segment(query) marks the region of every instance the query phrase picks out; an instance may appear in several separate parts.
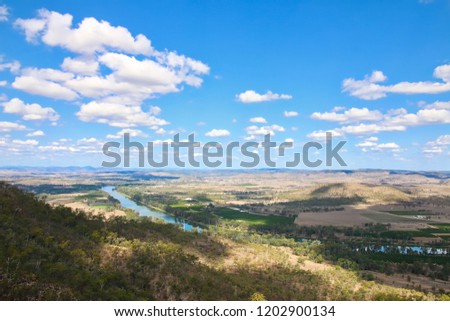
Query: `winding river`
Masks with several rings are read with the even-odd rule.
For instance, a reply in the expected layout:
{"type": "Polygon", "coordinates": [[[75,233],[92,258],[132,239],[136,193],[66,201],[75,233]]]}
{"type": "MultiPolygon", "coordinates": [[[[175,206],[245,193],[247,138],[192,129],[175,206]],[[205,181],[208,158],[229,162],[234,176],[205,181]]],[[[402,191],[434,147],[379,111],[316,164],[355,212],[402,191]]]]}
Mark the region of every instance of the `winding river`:
{"type": "Polygon", "coordinates": [[[115,186],[104,186],[101,190],[107,193],[113,198],[118,200],[123,207],[131,209],[137,212],[140,216],[144,216],[149,217],[161,219],[168,223],[182,225],[184,231],[190,231],[195,228],[200,232],[203,230],[199,227],[194,226],[181,219],[169,215],[162,212],[156,211],[144,206],[139,205],[132,200],[123,195],[116,191],[115,186]]]}
{"type": "MultiPolygon", "coordinates": [[[[137,203],[116,191],[115,186],[105,186],[101,189],[112,197],[118,200],[123,207],[131,209],[137,212],[141,216],[143,216],[161,219],[168,223],[181,225],[186,232],[195,229],[199,232],[203,231],[200,227],[194,226],[181,219],[175,217],[162,212],[153,210],[145,206],[138,205],[137,203]]],[[[442,255],[449,255],[450,253],[449,249],[443,248],[437,248],[417,246],[400,246],[378,245],[370,245],[366,246],[360,246],[352,247],[353,251],[377,252],[381,253],[413,254],[442,255]]]]}

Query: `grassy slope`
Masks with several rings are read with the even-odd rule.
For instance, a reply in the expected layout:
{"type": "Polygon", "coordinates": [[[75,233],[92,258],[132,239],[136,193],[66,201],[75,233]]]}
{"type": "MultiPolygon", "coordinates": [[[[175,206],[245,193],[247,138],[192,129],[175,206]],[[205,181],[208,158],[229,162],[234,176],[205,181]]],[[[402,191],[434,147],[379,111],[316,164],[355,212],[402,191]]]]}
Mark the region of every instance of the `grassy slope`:
{"type": "Polygon", "coordinates": [[[270,300],[360,299],[433,299],[433,296],[410,290],[396,289],[361,280],[352,272],[332,267],[320,272],[305,271],[297,261],[304,258],[292,254],[286,249],[257,244],[237,243],[207,234],[184,233],[172,225],[155,223],[145,220],[114,219],[107,221],[98,217],[88,217],[84,212],[76,212],[64,207],[53,208],[41,200],[16,188],[0,183],[0,299],[31,300],[65,299],[75,300],[246,300],[255,292],[261,292],[270,300]]]}

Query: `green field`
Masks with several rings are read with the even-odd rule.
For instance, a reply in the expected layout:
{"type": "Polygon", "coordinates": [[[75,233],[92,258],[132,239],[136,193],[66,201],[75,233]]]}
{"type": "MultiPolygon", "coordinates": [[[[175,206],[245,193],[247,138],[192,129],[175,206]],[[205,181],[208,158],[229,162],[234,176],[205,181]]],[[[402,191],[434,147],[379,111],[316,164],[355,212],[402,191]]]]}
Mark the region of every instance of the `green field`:
{"type": "Polygon", "coordinates": [[[251,225],[289,225],[294,223],[294,218],[290,218],[281,216],[269,215],[263,215],[251,214],[228,208],[219,208],[214,211],[215,215],[227,220],[234,221],[241,221],[251,225]]]}
{"type": "Polygon", "coordinates": [[[242,212],[238,210],[230,208],[222,207],[215,208],[211,211],[207,211],[205,206],[200,204],[190,204],[181,203],[177,204],[171,205],[171,208],[181,210],[187,213],[192,213],[198,215],[205,216],[203,217],[210,216],[218,217],[228,221],[233,221],[240,222],[251,225],[292,225],[294,222],[294,218],[290,218],[281,216],[269,215],[265,215],[251,214],[247,212],[242,212]]]}
{"type": "MultiPolygon", "coordinates": [[[[437,234],[448,233],[450,237],[450,224],[443,223],[441,224],[432,224],[432,228],[422,229],[414,231],[390,231],[382,232],[379,236],[391,238],[406,239],[414,237],[433,237],[437,234]]],[[[449,237],[444,236],[440,236],[446,239],[449,237]]]]}
{"type": "Polygon", "coordinates": [[[111,210],[115,208],[109,204],[100,204],[98,205],[92,205],[91,207],[95,209],[111,210]]]}
{"type": "Polygon", "coordinates": [[[387,211],[387,213],[388,213],[401,216],[411,216],[424,215],[428,215],[433,214],[428,211],[416,211],[410,210],[412,211],[404,210],[406,211],[400,210],[397,210],[393,211],[387,211]]]}

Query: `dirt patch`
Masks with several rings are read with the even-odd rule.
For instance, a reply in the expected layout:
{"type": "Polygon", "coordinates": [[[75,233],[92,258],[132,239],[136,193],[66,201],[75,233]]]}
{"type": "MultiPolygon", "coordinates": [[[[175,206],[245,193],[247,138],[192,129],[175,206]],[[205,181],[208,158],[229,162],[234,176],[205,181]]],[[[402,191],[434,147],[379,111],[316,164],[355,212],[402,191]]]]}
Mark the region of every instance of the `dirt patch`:
{"type": "Polygon", "coordinates": [[[450,291],[450,282],[441,280],[434,280],[430,278],[423,276],[411,274],[405,275],[399,274],[387,275],[382,273],[376,272],[371,272],[374,276],[376,282],[386,285],[397,287],[408,288],[412,289],[412,288],[416,289],[420,286],[422,290],[431,291],[437,291],[441,289],[445,290],[446,292],[450,291]]]}
{"type": "Polygon", "coordinates": [[[115,209],[111,211],[106,211],[103,209],[93,208],[84,203],[80,202],[71,202],[73,203],[68,203],[64,205],[72,209],[76,209],[81,210],[92,213],[92,214],[97,215],[103,215],[107,218],[109,218],[117,216],[125,216],[126,214],[125,212],[121,210],[115,209]]]}

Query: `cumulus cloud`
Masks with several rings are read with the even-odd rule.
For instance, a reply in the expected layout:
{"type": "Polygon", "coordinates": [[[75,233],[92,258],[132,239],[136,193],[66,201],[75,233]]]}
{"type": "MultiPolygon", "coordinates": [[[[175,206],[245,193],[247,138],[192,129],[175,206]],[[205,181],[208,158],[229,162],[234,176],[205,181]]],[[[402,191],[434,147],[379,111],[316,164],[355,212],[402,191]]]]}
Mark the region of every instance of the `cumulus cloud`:
{"type": "Polygon", "coordinates": [[[159,135],[163,135],[166,134],[166,130],[163,128],[158,128],[156,131],[155,129],[155,133],[159,135]]]}
{"type": "Polygon", "coordinates": [[[15,78],[15,80],[12,84],[13,88],[21,90],[31,94],[57,99],[66,100],[76,100],[79,96],[75,91],[65,86],[64,82],[68,81],[74,77],[74,74],[54,69],[48,68],[39,69],[37,68],[25,68],[21,70],[21,75],[15,78]]]}
{"type": "Polygon", "coordinates": [[[16,78],[12,85],[15,88],[33,94],[63,100],[74,100],[80,97],[86,97],[111,102],[133,104],[140,104],[145,100],[156,96],[180,91],[183,83],[196,87],[201,86],[202,80],[199,76],[209,70],[205,64],[203,69],[196,64],[203,64],[199,62],[194,63],[183,55],[180,63],[176,63],[157,58],[159,61],[148,59],[139,59],[120,53],[114,53],[108,52],[98,57],[98,61],[90,61],[79,59],[66,58],[62,65],[63,71],[47,68],[48,69],[27,68],[22,71],[21,75],[16,78]],[[99,64],[110,70],[110,74],[102,75],[97,73],[99,64]]]}
{"type": "Polygon", "coordinates": [[[78,140],[73,144],[70,139],[61,139],[57,141],[52,142],[47,145],[41,145],[37,147],[39,151],[49,153],[58,153],[64,152],[68,153],[85,154],[101,154],[104,141],[98,139],[94,137],[87,138],[83,138],[78,140]]]}
{"type": "Polygon", "coordinates": [[[423,107],[423,108],[428,109],[446,109],[450,110],[450,101],[436,101],[430,104],[425,104],[423,107]]]}
{"type": "Polygon", "coordinates": [[[292,99],[292,95],[283,94],[279,94],[268,91],[264,94],[260,94],[256,92],[253,90],[248,90],[244,92],[236,95],[237,102],[238,101],[244,103],[256,103],[277,100],[287,100],[292,99]]]}
{"type": "Polygon", "coordinates": [[[277,132],[284,132],[285,128],[281,126],[275,124],[273,125],[261,126],[261,127],[254,125],[250,126],[246,128],[246,132],[248,136],[244,139],[248,140],[252,140],[255,139],[259,136],[263,136],[269,134],[273,136],[277,132]]]}
{"type": "Polygon", "coordinates": [[[127,128],[129,129],[124,129],[119,131],[115,134],[108,134],[106,137],[106,138],[111,139],[118,139],[123,138],[125,133],[127,133],[131,136],[129,137],[148,137],[148,135],[142,131],[137,129],[131,129],[127,128]]]}
{"type": "Polygon", "coordinates": [[[22,156],[35,155],[37,145],[39,145],[39,141],[32,139],[23,140],[19,139],[10,139],[10,137],[5,136],[0,138],[0,151],[4,157],[8,157],[13,155],[16,156],[22,156]]]}
{"type": "Polygon", "coordinates": [[[224,129],[214,129],[210,131],[206,133],[205,132],[205,136],[212,137],[226,137],[230,136],[231,133],[228,130],[224,129]]]}
{"type": "Polygon", "coordinates": [[[144,126],[148,127],[157,126],[164,126],[169,124],[168,122],[153,115],[150,110],[148,113],[143,111],[140,106],[130,106],[118,104],[93,101],[82,105],[77,115],[80,120],[87,122],[94,122],[106,124],[116,127],[129,127],[144,126]]]}
{"type": "Polygon", "coordinates": [[[21,115],[23,120],[44,120],[57,121],[59,118],[59,114],[53,109],[49,107],[43,107],[38,104],[27,104],[18,98],[14,98],[9,101],[1,104],[4,108],[4,112],[7,113],[17,114],[21,115]]]}
{"type": "Polygon", "coordinates": [[[249,120],[249,121],[253,123],[267,123],[267,120],[263,117],[254,117],[249,120]]]}
{"type": "Polygon", "coordinates": [[[45,134],[42,130],[39,130],[32,132],[26,135],[28,137],[38,137],[45,136],[45,134]]]}
{"type": "Polygon", "coordinates": [[[156,106],[151,106],[150,109],[151,114],[155,115],[156,116],[160,115],[160,114],[162,110],[160,107],[156,106]]]}
{"type": "Polygon", "coordinates": [[[450,123],[450,110],[438,109],[423,109],[415,113],[409,113],[405,111],[396,115],[385,115],[384,121],[387,125],[400,126],[414,126],[436,124],[446,124],[450,123]]]}
{"type": "Polygon", "coordinates": [[[444,109],[435,109],[431,107],[419,110],[415,113],[409,113],[405,108],[392,109],[383,114],[379,111],[375,110],[370,110],[366,108],[352,108],[340,113],[335,111],[322,113],[316,112],[311,115],[311,118],[321,120],[332,121],[344,124],[352,124],[338,128],[332,129],[343,134],[360,135],[372,135],[380,132],[403,131],[410,127],[415,126],[438,124],[450,124],[450,110],[444,109]]]}
{"type": "Polygon", "coordinates": [[[371,75],[367,75],[361,80],[357,80],[353,78],[344,79],[342,84],[343,92],[349,93],[351,95],[366,100],[374,100],[386,97],[388,93],[407,94],[436,94],[450,91],[450,64],[436,67],[434,71],[434,77],[443,81],[436,82],[426,81],[410,82],[406,81],[397,83],[392,85],[382,85],[379,83],[386,81],[387,77],[380,71],[374,71],[371,75]]]}
{"type": "Polygon", "coordinates": [[[12,140],[12,143],[16,145],[20,145],[35,146],[39,144],[39,142],[38,141],[29,139],[30,140],[20,140],[14,139],[16,140],[12,140]]]}
{"type": "Polygon", "coordinates": [[[14,81],[11,87],[36,95],[70,101],[88,98],[91,102],[82,104],[78,115],[82,121],[106,123],[111,120],[111,126],[130,127],[141,125],[147,126],[164,126],[166,122],[155,117],[161,111],[156,106],[148,113],[139,109],[146,99],[182,90],[184,85],[199,87],[203,81],[202,76],[209,73],[209,66],[202,62],[168,50],[159,51],[152,47],[149,39],[141,34],[134,36],[125,27],[112,25],[108,22],[89,17],[74,25],[72,15],[42,9],[34,19],[17,19],[14,23],[16,27],[24,32],[27,41],[63,48],[76,56],[66,57],[61,65],[61,70],[46,68],[24,68],[14,81]],[[100,107],[113,109],[100,111],[100,107]],[[114,117],[112,113],[117,113],[119,117],[114,117]],[[119,118],[126,115],[122,122],[119,118]]]}
{"type": "Polygon", "coordinates": [[[4,62],[2,57],[0,57],[0,71],[9,70],[10,72],[14,74],[17,73],[20,69],[21,65],[19,61],[15,60],[10,62],[4,62]]]}
{"type": "Polygon", "coordinates": [[[99,67],[99,63],[95,60],[91,58],[87,58],[83,57],[73,58],[68,57],[64,59],[62,65],[61,63],[61,68],[66,71],[76,74],[85,75],[93,75],[97,74],[99,67]]]}
{"type": "Polygon", "coordinates": [[[331,133],[332,135],[332,137],[339,137],[343,136],[343,133],[341,131],[335,130],[317,130],[308,134],[307,137],[313,140],[320,140],[318,141],[326,140],[326,135],[327,133],[331,133]]]}
{"type": "Polygon", "coordinates": [[[8,20],[9,12],[8,7],[5,5],[0,5],[0,22],[4,22],[8,20]]]}
{"type": "Polygon", "coordinates": [[[22,125],[12,122],[1,121],[0,124],[0,132],[4,132],[19,131],[28,129],[25,127],[27,126],[22,125]]]}
{"type": "Polygon", "coordinates": [[[374,148],[374,150],[388,150],[396,152],[398,152],[400,147],[399,145],[393,142],[389,142],[391,143],[387,143],[377,144],[374,148]]]}
{"type": "Polygon", "coordinates": [[[356,147],[360,147],[363,152],[374,151],[385,151],[398,152],[400,151],[400,147],[397,143],[393,142],[385,143],[377,143],[379,138],[375,137],[370,137],[355,145],[356,147]]]}
{"type": "Polygon", "coordinates": [[[435,140],[427,142],[424,147],[423,150],[424,153],[429,155],[432,154],[440,154],[444,152],[450,145],[450,135],[441,135],[435,140]]]}
{"type": "Polygon", "coordinates": [[[450,135],[440,135],[436,140],[432,142],[432,144],[437,145],[450,145],[450,135]]]}
{"type": "Polygon", "coordinates": [[[383,114],[376,110],[372,111],[367,108],[351,108],[346,110],[342,113],[338,113],[334,111],[322,113],[318,112],[314,112],[311,116],[312,119],[331,121],[342,123],[349,123],[363,121],[375,121],[379,120],[383,118],[383,114]]]}
{"type": "Polygon", "coordinates": [[[296,117],[300,114],[296,111],[284,111],[284,117],[288,117],[286,118],[292,117],[296,117]]]}
{"type": "Polygon", "coordinates": [[[366,135],[375,134],[381,132],[398,131],[402,131],[406,130],[406,126],[388,126],[376,124],[366,124],[362,123],[358,125],[345,126],[339,129],[335,130],[340,131],[345,134],[360,135],[366,135]]]}
{"type": "Polygon", "coordinates": [[[60,46],[72,52],[83,54],[91,54],[108,50],[117,50],[132,54],[150,55],[153,51],[150,40],[140,33],[134,38],[126,28],[119,26],[115,27],[110,25],[108,21],[99,21],[92,17],[86,18],[81,21],[76,28],[72,28],[73,16],[69,14],[63,14],[45,9],[39,10],[37,18],[29,19],[17,19],[14,24],[18,28],[24,31],[27,41],[41,41],[47,45],[52,46],[60,46]]]}
{"type": "Polygon", "coordinates": [[[424,148],[423,149],[423,153],[427,154],[425,155],[440,154],[444,152],[444,149],[440,146],[428,146],[424,148]]]}

